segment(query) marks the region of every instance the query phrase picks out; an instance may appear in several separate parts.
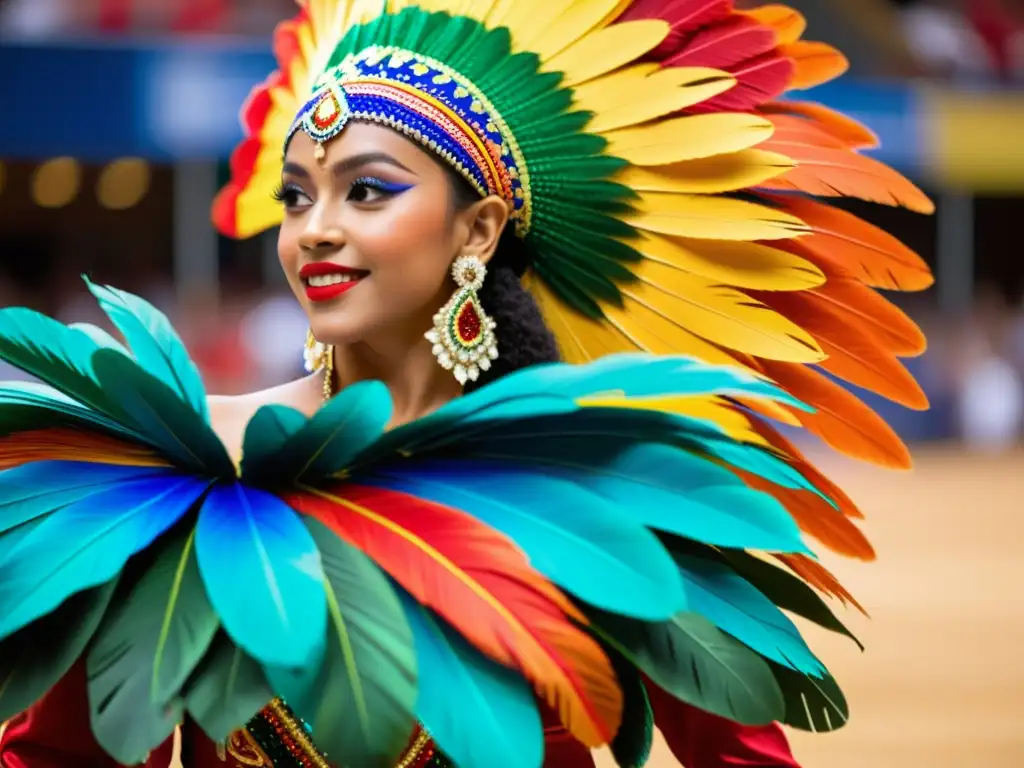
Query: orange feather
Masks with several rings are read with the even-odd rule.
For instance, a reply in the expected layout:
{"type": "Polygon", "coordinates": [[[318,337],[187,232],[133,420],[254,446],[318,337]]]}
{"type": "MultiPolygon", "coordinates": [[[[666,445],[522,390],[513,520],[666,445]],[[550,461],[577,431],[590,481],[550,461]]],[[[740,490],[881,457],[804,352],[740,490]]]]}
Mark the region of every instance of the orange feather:
{"type": "Polygon", "coordinates": [[[893,236],[847,212],[807,198],[790,195],[765,195],[768,201],[800,219],[812,229],[812,234],[793,241],[784,241],[772,244],[803,256],[822,268],[829,264],[838,266],[866,284],[884,289],[908,291],[925,290],[933,284],[934,279],[928,266],[919,256],[893,236]]]}
{"type": "Polygon", "coordinates": [[[811,102],[787,102],[770,102],[761,107],[759,111],[770,119],[775,116],[788,116],[800,119],[838,140],[845,146],[852,148],[873,148],[879,145],[878,137],[867,127],[855,120],[831,108],[811,102]]]}
{"type": "Polygon", "coordinates": [[[775,4],[770,4],[747,10],[737,11],[754,19],[763,25],[772,29],[775,34],[777,45],[783,45],[795,42],[800,39],[806,28],[806,20],[799,12],[786,6],[775,4]]]}
{"type": "Polygon", "coordinates": [[[65,428],[53,428],[16,433],[0,439],[0,470],[6,469],[36,461],[55,460],[111,464],[127,466],[156,467],[169,466],[169,463],[147,448],[100,434],[65,428]]]}
{"type": "Polygon", "coordinates": [[[801,40],[782,45],[778,48],[778,52],[794,61],[794,73],[789,85],[791,89],[808,89],[830,81],[844,74],[849,69],[849,62],[842,53],[830,45],[819,42],[801,40]]]}
{"type": "Polygon", "coordinates": [[[895,207],[901,206],[920,213],[934,213],[934,204],[920,189],[896,171],[874,159],[860,155],[849,149],[820,145],[831,143],[811,140],[806,137],[773,137],[757,147],[785,155],[797,163],[796,167],[764,183],[765,189],[799,191],[822,197],[852,197],[895,207]]]}
{"type": "Polygon", "coordinates": [[[793,395],[816,409],[814,413],[793,410],[803,426],[832,447],[851,457],[891,468],[908,469],[912,463],[909,450],[888,424],[857,397],[840,385],[808,366],[784,364],[765,360],[760,362],[764,373],[793,395]]]}
{"type": "Polygon", "coordinates": [[[865,609],[839,581],[835,576],[819,563],[804,555],[775,555],[775,557],[786,565],[798,576],[823,593],[839,600],[845,605],[851,605],[864,615],[868,615],[865,609]]]}
{"type": "Polygon", "coordinates": [[[327,492],[312,490],[284,498],[291,506],[325,524],[340,537],[365,553],[424,605],[433,609],[485,654],[500,663],[520,670],[534,685],[539,696],[556,710],[571,733],[587,746],[596,747],[610,742],[619,728],[624,704],[614,671],[599,645],[580,625],[586,620],[566,597],[531,567],[524,554],[508,539],[464,512],[391,490],[346,484],[327,492]]]}
{"type": "Polygon", "coordinates": [[[926,339],[918,326],[903,312],[872,289],[854,280],[832,277],[827,283],[812,290],[796,292],[748,292],[784,314],[815,337],[831,338],[846,337],[850,334],[858,334],[872,340],[884,351],[899,357],[918,356],[926,349],[926,339]]]}

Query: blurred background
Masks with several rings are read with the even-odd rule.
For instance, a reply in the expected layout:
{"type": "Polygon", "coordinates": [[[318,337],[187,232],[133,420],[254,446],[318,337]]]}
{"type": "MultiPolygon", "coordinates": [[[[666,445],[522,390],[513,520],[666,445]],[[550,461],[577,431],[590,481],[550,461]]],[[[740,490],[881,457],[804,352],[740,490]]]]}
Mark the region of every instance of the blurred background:
{"type": "MultiPolygon", "coordinates": [[[[1024,767],[1024,602],[1020,595],[1024,525],[1019,517],[1024,489],[1024,260],[1017,229],[1024,214],[1024,0],[790,0],[809,19],[809,37],[836,44],[851,58],[851,74],[808,95],[867,123],[882,139],[876,156],[910,176],[938,201],[934,218],[869,205],[849,205],[858,214],[896,234],[925,257],[937,272],[937,287],[919,294],[891,297],[921,322],[932,342],[927,354],[908,363],[931,398],[932,410],[917,414],[872,397],[868,399],[914,447],[918,467],[911,473],[884,472],[846,462],[820,450],[823,463],[862,505],[881,560],[869,566],[825,558],[864,604],[873,620],[849,617],[869,647],[865,655],[831,638],[814,636],[852,701],[854,721],[835,736],[793,736],[808,768],[1024,767]]],[[[0,305],[27,304],[67,321],[100,321],[78,278],[81,272],[147,297],[168,312],[188,342],[213,392],[230,394],[274,384],[300,373],[305,321],[279,275],[273,233],[238,244],[219,238],[209,224],[209,203],[227,176],[227,156],[240,135],[237,112],[250,88],[273,68],[269,41],[274,24],[294,12],[293,0],[0,0],[0,305]]],[[[0,363],[0,378],[18,377],[0,363]]]]}

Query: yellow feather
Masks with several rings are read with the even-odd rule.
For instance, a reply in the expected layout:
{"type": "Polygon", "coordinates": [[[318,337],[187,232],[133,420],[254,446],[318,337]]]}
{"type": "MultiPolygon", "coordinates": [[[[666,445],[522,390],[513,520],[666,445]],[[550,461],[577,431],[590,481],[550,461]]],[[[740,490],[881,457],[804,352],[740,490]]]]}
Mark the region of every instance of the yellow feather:
{"type": "Polygon", "coordinates": [[[531,273],[524,280],[524,286],[534,295],[546,323],[556,337],[562,357],[567,362],[577,364],[610,354],[635,349],[637,347],[606,323],[594,321],[571,308],[561,301],[544,282],[531,273]]]}
{"type": "Polygon", "coordinates": [[[757,186],[796,167],[796,163],[782,154],[758,149],[748,149],[736,152],[660,166],[644,167],[630,166],[616,175],[615,180],[638,191],[651,191],[708,194],[734,191],[757,186]]]}
{"type": "Polygon", "coordinates": [[[635,0],[619,0],[617,6],[613,9],[611,11],[602,22],[600,26],[604,27],[610,25],[617,19],[632,5],[635,0]]]}
{"type": "Polygon", "coordinates": [[[760,204],[723,198],[651,192],[639,192],[639,200],[632,203],[636,212],[623,216],[625,221],[639,229],[666,235],[715,240],[774,240],[806,235],[810,230],[799,218],[760,204]]]}
{"type": "Polygon", "coordinates": [[[747,149],[767,139],[772,135],[773,127],[769,121],[755,115],[740,113],[719,113],[673,118],[651,125],[622,129],[603,134],[609,143],[607,152],[638,165],[664,165],[747,149]]]}
{"type": "Polygon", "coordinates": [[[237,238],[244,239],[280,224],[283,217],[282,207],[273,198],[273,193],[280,180],[280,173],[255,174],[236,200],[236,216],[237,238]]]}
{"type": "Polygon", "coordinates": [[[542,34],[546,27],[554,23],[576,0],[517,0],[509,6],[500,22],[491,22],[498,26],[508,27],[512,40],[513,51],[534,50],[530,42],[542,34]]]}
{"type": "Polygon", "coordinates": [[[538,27],[539,34],[531,38],[528,43],[529,47],[544,61],[560,53],[600,26],[604,19],[617,7],[619,0],[577,0],[565,8],[562,14],[545,27],[538,27]]]}
{"type": "Polygon", "coordinates": [[[650,267],[655,273],[660,269],[679,270],[743,289],[778,291],[809,290],[826,283],[826,277],[816,265],[791,253],[753,242],[704,240],[665,237],[647,234],[626,242],[658,267],[650,267]]]}
{"type": "Polygon", "coordinates": [[[546,71],[559,71],[563,73],[562,87],[572,87],[624,66],[647,53],[661,43],[668,34],[670,27],[667,22],[653,19],[625,23],[608,27],[588,35],[545,62],[542,69],[546,71]]]}
{"type": "MultiPolygon", "coordinates": [[[[737,83],[729,73],[707,68],[672,68],[657,72],[637,82],[626,98],[611,101],[606,94],[600,99],[601,105],[596,107],[594,116],[586,128],[589,132],[602,134],[671,115],[730,89],[737,83]]],[[[639,130],[650,130],[655,126],[649,126],[639,130]]]]}
{"type": "MultiPolygon", "coordinates": [[[[691,333],[671,316],[627,296],[623,307],[608,305],[603,306],[607,320],[631,345],[617,351],[641,351],[657,355],[681,354],[694,356],[712,364],[730,365],[736,362],[724,351],[705,340],[691,333]]],[[[644,285],[636,284],[642,289],[644,285]]]]}
{"type": "Polygon", "coordinates": [[[488,28],[492,29],[503,25],[505,19],[513,6],[513,1],[517,2],[520,0],[492,0],[491,4],[482,18],[484,23],[488,28]]]}
{"type": "MultiPolygon", "coordinates": [[[[652,275],[651,262],[642,262],[636,269],[642,281],[621,287],[622,293],[632,300],[673,321],[688,332],[718,346],[765,358],[789,362],[812,363],[821,361],[825,356],[813,337],[790,320],[736,289],[718,284],[700,276],[674,271],[668,280],[664,274],[652,275]]],[[[622,326],[630,332],[641,323],[628,316],[622,326]]]]}

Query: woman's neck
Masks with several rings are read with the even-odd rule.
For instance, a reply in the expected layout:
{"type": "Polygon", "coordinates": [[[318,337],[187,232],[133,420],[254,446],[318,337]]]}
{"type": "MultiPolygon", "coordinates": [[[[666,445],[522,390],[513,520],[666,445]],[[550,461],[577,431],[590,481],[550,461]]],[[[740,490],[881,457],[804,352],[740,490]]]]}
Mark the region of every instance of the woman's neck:
{"type": "Polygon", "coordinates": [[[421,337],[412,339],[391,340],[371,345],[364,343],[334,348],[335,391],[360,381],[369,380],[380,380],[389,388],[394,408],[389,428],[401,425],[425,416],[462,394],[462,388],[452,374],[441,367],[434,356],[429,343],[421,337]]]}

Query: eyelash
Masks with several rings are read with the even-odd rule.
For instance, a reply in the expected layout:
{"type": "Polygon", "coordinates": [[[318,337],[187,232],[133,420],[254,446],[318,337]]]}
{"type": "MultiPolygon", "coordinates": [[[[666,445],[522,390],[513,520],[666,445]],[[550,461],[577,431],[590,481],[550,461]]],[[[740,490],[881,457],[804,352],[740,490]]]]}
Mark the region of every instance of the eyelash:
{"type": "MultiPolygon", "coordinates": [[[[358,187],[362,187],[373,190],[385,198],[390,198],[409,190],[413,185],[391,183],[375,177],[360,177],[353,181],[350,190],[350,198],[351,191],[358,187]]],[[[306,194],[294,184],[287,184],[278,187],[273,194],[273,199],[287,207],[295,206],[295,196],[306,194]]]]}

